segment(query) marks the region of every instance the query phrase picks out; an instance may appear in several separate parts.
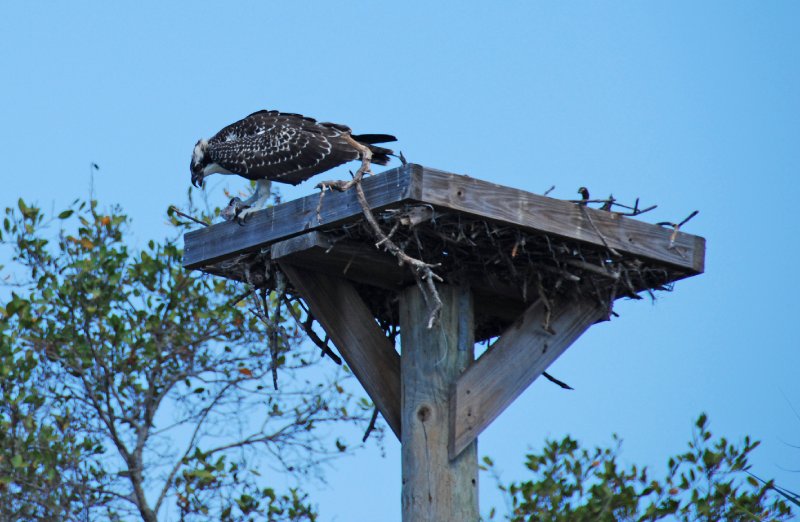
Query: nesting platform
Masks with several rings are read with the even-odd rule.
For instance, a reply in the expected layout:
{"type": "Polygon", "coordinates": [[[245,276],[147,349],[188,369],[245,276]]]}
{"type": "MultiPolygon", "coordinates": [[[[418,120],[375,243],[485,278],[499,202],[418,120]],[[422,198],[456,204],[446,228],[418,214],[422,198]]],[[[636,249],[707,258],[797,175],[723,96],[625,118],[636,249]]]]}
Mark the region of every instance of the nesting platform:
{"type": "MultiPolygon", "coordinates": [[[[410,255],[440,267],[435,271],[449,284],[469,283],[475,295],[475,337],[478,342],[499,335],[541,294],[544,298],[590,296],[610,311],[615,299],[635,296],[642,291],[667,289],[674,281],[703,272],[705,239],[613,213],[412,164],[363,179],[363,188],[371,208],[390,237],[410,255]]],[[[186,234],[184,267],[221,276],[270,287],[270,263],[281,259],[298,267],[350,280],[381,325],[397,324],[397,291],[415,282],[413,273],[379,247],[366,223],[354,192],[342,193],[328,192],[320,202],[319,193],[272,207],[252,215],[243,227],[233,222],[221,223],[186,234]]]]}

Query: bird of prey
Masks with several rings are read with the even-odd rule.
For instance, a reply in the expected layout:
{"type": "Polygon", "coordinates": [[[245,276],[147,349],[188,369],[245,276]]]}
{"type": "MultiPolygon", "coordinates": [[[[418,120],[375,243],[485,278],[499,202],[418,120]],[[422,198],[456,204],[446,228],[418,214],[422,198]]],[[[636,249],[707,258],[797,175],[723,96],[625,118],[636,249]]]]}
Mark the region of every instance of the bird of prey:
{"type": "Polygon", "coordinates": [[[349,127],[340,124],[320,122],[302,115],[262,109],[224,128],[209,139],[200,139],[194,147],[190,166],[192,184],[201,188],[205,177],[215,173],[234,174],[257,182],[253,196],[241,202],[234,198],[228,208],[233,207],[235,215],[241,224],[247,215],[263,207],[270,195],[271,181],[296,185],[317,174],[353,160],[361,160],[367,147],[371,152],[373,164],[386,165],[394,151],[374,144],[396,141],[394,136],[383,134],[371,134],[353,135],[349,127]]]}

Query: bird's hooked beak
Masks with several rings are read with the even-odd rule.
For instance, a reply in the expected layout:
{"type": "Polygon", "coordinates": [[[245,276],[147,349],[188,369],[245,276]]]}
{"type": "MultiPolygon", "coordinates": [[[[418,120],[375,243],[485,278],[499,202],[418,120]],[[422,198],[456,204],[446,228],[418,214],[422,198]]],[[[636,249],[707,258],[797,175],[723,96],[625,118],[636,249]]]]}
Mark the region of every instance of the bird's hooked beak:
{"type": "Polygon", "coordinates": [[[202,188],[203,186],[204,176],[201,168],[196,171],[192,170],[191,181],[192,185],[198,188],[202,188]]]}
{"type": "Polygon", "coordinates": [[[205,151],[207,147],[207,140],[201,139],[196,144],[193,151],[190,165],[191,177],[191,184],[200,189],[203,185],[204,175],[204,167],[208,162],[205,157],[205,151]]]}

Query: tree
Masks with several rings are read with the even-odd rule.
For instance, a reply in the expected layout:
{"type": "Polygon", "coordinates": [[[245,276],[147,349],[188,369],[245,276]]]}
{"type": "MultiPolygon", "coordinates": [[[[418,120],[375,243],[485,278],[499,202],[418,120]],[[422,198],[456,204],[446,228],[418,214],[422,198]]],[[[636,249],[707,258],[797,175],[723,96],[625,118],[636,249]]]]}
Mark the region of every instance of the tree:
{"type": "MultiPolygon", "coordinates": [[[[305,493],[290,488],[278,493],[270,487],[270,470],[299,477],[318,472],[320,463],[350,450],[345,442],[328,436],[335,425],[357,423],[368,417],[366,401],[358,401],[341,386],[348,373],[332,364],[321,367],[319,353],[305,344],[300,330],[279,313],[273,296],[263,295],[261,314],[253,313],[253,290],[231,281],[187,273],[181,266],[182,253],[175,240],[149,241],[141,251],[129,248],[130,221],[117,207],[102,213],[95,201],[79,201],[53,218],[20,200],[16,208],[7,208],[0,239],[11,248],[12,265],[2,274],[8,293],[0,309],[0,520],[128,520],[135,516],[149,522],[169,511],[184,520],[218,518],[224,520],[314,520],[314,511],[305,493]],[[263,318],[271,312],[277,343],[271,354],[265,341],[263,318]],[[272,390],[272,364],[282,372],[280,391],[272,390]]],[[[186,226],[170,215],[177,233],[186,226]]],[[[292,313],[303,315],[296,302],[292,313]]]]}
{"type": "MultiPolygon", "coordinates": [[[[611,448],[582,449],[569,435],[560,441],[547,441],[542,453],[526,455],[526,467],[535,476],[531,479],[499,485],[508,500],[511,521],[652,521],[664,519],[686,521],[734,521],[789,520],[792,516],[790,508],[773,490],[772,483],[760,484],[747,474],[749,454],[760,444],[746,437],[740,446],[732,444],[724,438],[713,439],[708,427],[705,413],[698,418],[688,451],[669,459],[667,473],[662,481],[650,477],[647,469],[634,466],[623,468],[616,462],[622,442],[615,436],[616,446],[611,448]]],[[[485,466],[498,476],[491,459],[484,458],[485,466]]]]}

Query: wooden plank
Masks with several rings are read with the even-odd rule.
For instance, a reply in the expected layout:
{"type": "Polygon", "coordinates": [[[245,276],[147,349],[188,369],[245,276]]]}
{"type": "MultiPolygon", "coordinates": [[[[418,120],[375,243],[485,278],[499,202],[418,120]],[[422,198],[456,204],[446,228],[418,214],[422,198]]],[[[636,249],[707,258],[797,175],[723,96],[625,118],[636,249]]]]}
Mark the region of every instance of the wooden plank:
{"type": "Polygon", "coordinates": [[[451,437],[449,449],[451,457],[455,457],[471,445],[478,435],[571,345],[583,332],[604,316],[606,310],[593,301],[586,299],[555,304],[550,325],[555,334],[549,333],[542,327],[546,312],[543,302],[539,300],[529,307],[521,318],[503,334],[493,347],[468,368],[455,384],[451,393],[451,437]]]}
{"type": "Polygon", "coordinates": [[[312,231],[272,245],[270,255],[273,260],[285,259],[297,266],[317,271],[390,290],[398,290],[404,286],[414,282],[413,273],[406,267],[399,265],[395,257],[384,251],[377,249],[371,244],[344,239],[334,242],[324,233],[317,231],[312,231]]]}
{"type": "Polygon", "coordinates": [[[439,324],[432,330],[427,329],[428,307],[417,285],[405,289],[400,298],[400,313],[402,352],[402,518],[404,522],[478,521],[478,486],[477,441],[473,441],[455,460],[448,458],[449,422],[449,390],[457,378],[473,359],[472,297],[466,287],[440,286],[439,290],[443,303],[439,324]]]}
{"type": "MultiPolygon", "coordinates": [[[[528,230],[553,234],[597,247],[610,247],[624,254],[636,256],[683,269],[690,275],[704,272],[705,239],[680,232],[671,243],[672,230],[621,216],[615,213],[597,210],[472,178],[410,164],[364,179],[364,189],[371,208],[377,209],[407,201],[415,201],[517,226],[528,230]]],[[[352,191],[344,193],[326,193],[321,212],[321,220],[317,219],[318,193],[254,213],[243,227],[231,222],[217,224],[185,234],[184,267],[199,268],[247,252],[256,251],[276,241],[286,239],[307,231],[359,218],[362,212],[352,191]]]]}
{"type": "MultiPolygon", "coordinates": [[[[318,193],[272,207],[252,214],[243,226],[233,222],[224,222],[187,233],[184,237],[185,248],[183,264],[186,269],[198,268],[230,258],[244,252],[256,251],[278,240],[286,239],[305,231],[346,221],[361,215],[362,210],[356,199],[354,190],[343,193],[327,192],[324,198],[319,220],[317,214],[319,199],[318,193]]],[[[411,182],[421,176],[422,166],[410,164],[363,179],[363,188],[371,208],[377,209],[412,197],[416,194],[411,182]]]]}
{"type": "Polygon", "coordinates": [[[371,398],[397,437],[401,437],[400,357],[373,318],[372,314],[351,284],[346,280],[300,269],[283,261],[280,267],[308,305],[312,313],[329,335],[348,365],[371,398]]]}
{"type": "Polygon", "coordinates": [[[673,245],[670,241],[672,230],[622,216],[616,213],[587,208],[570,202],[546,197],[468,177],[425,168],[422,177],[421,200],[426,203],[534,230],[552,234],[600,247],[608,246],[624,254],[629,254],[682,268],[694,273],[703,273],[705,240],[701,237],[683,233],[678,234],[673,245]]]}

